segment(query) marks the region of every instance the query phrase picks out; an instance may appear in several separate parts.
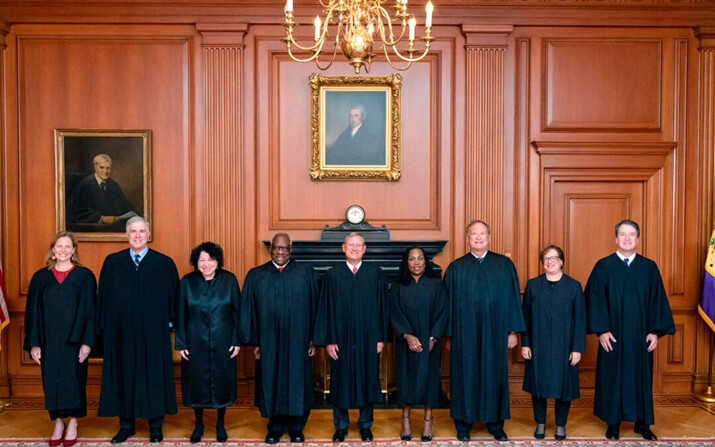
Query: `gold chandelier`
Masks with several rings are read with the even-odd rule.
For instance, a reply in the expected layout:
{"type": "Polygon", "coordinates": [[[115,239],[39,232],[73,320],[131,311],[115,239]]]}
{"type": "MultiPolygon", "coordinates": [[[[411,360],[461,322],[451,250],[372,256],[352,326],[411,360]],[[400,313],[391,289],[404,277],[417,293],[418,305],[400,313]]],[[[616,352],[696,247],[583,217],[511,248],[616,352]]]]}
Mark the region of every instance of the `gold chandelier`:
{"type": "Polygon", "coordinates": [[[415,47],[416,18],[407,11],[407,0],[397,0],[392,8],[395,16],[391,18],[384,4],[387,0],[333,0],[318,0],[324,9],[325,17],[322,21],[318,15],[314,21],[314,44],[310,46],[302,46],[297,43],[292,33],[297,24],[294,20],[293,0],[287,0],[285,7],[285,21],[283,25],[286,29],[286,36],[281,40],[286,43],[289,55],[294,60],[300,62],[315,61],[320,70],[327,70],[334,62],[339,47],[355,70],[358,75],[363,65],[368,74],[373,56],[373,41],[379,38],[387,62],[397,70],[406,70],[414,62],[421,60],[427,55],[431,43],[434,39],[431,35],[433,4],[429,0],[425,8],[426,13],[425,34],[420,38],[424,43],[424,50],[420,55],[415,47]],[[323,53],[326,42],[332,40],[330,25],[334,25],[334,46],[329,62],[321,66],[320,57],[323,53]],[[293,54],[292,46],[311,53],[308,57],[302,58],[293,54]],[[402,66],[395,66],[392,57],[407,63],[402,66]],[[406,48],[399,50],[396,45],[406,41],[406,48]]]}

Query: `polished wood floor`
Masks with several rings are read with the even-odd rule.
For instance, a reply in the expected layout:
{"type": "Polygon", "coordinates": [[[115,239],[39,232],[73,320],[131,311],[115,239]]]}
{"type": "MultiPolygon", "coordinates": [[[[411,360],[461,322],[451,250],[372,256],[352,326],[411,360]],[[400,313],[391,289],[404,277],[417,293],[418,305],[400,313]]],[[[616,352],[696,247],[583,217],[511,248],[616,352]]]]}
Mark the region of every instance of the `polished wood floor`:
{"type": "MultiPolygon", "coordinates": [[[[715,438],[715,405],[707,405],[688,397],[662,400],[656,406],[656,424],[652,429],[662,438],[715,438]]],[[[16,401],[0,415],[0,439],[15,438],[45,438],[50,436],[53,426],[46,412],[37,403],[16,401]]],[[[265,421],[254,407],[242,406],[230,408],[226,416],[226,425],[230,439],[245,439],[262,440],[265,436],[265,421]]],[[[567,430],[568,438],[602,438],[605,430],[603,423],[596,419],[588,405],[582,402],[571,409],[567,430]]],[[[79,434],[80,438],[111,438],[118,430],[118,421],[113,418],[97,418],[95,409],[90,408],[88,416],[80,421],[79,434]]],[[[505,423],[505,430],[511,438],[532,438],[534,426],[531,408],[518,401],[511,411],[512,417],[505,423]]],[[[396,409],[376,410],[373,431],[376,439],[398,439],[402,413],[396,409]]],[[[193,412],[182,407],[177,415],[166,416],[163,435],[168,439],[188,438],[193,428],[193,412]]],[[[333,431],[331,410],[320,410],[312,411],[305,433],[307,440],[331,439],[333,431]]],[[[453,439],[455,431],[447,409],[435,410],[435,437],[453,439]]],[[[208,441],[214,438],[215,411],[206,411],[204,418],[206,426],[204,439],[208,441]]],[[[412,433],[418,438],[422,430],[423,411],[415,408],[412,415],[412,433]]],[[[640,438],[633,431],[633,424],[624,423],[621,428],[621,438],[640,438]]],[[[476,424],[472,432],[472,438],[489,438],[483,423],[476,424]]],[[[148,438],[148,428],[145,421],[138,421],[136,438],[148,438]]],[[[347,439],[359,439],[359,434],[354,424],[358,413],[351,410],[352,424],[347,439]]],[[[552,409],[549,409],[547,435],[552,438],[554,429],[552,409]]]]}

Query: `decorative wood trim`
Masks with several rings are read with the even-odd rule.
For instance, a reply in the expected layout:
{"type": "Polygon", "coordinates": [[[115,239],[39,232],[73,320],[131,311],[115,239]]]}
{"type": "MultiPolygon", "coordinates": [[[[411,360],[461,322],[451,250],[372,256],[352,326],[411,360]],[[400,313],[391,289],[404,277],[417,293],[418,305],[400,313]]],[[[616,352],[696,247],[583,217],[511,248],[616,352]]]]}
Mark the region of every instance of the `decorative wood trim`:
{"type": "MultiPolygon", "coordinates": [[[[462,29],[467,39],[466,52],[466,71],[465,168],[465,220],[481,219],[500,228],[504,224],[505,190],[505,81],[507,38],[513,27],[498,27],[489,34],[489,27],[473,25],[463,25],[462,29]]],[[[499,253],[504,250],[505,231],[496,231],[491,240],[490,247],[499,253]]]]}
{"type": "Polygon", "coordinates": [[[202,199],[204,210],[204,239],[218,241],[222,244],[225,254],[225,265],[230,270],[237,270],[242,264],[245,204],[243,191],[245,181],[239,173],[243,172],[242,116],[243,92],[244,36],[248,25],[210,25],[202,24],[197,26],[204,39],[202,45],[203,61],[204,119],[205,123],[204,140],[204,164],[201,178],[204,183],[204,195],[202,199]]]}
{"type": "Polygon", "coordinates": [[[672,152],[677,146],[677,142],[613,142],[551,141],[532,141],[531,143],[537,150],[540,155],[554,154],[559,155],[626,155],[630,154],[645,155],[666,155],[672,152]]]}

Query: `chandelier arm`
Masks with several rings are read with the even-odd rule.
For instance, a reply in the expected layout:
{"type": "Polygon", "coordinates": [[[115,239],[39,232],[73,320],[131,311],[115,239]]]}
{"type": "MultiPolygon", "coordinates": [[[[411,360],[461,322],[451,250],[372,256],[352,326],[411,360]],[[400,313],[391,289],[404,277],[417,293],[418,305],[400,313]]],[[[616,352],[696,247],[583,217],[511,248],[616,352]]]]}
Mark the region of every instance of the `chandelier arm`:
{"type": "Polygon", "coordinates": [[[385,25],[380,20],[378,27],[381,40],[387,45],[391,46],[401,42],[405,34],[405,30],[406,28],[404,19],[402,19],[401,33],[396,39],[393,32],[392,20],[389,15],[389,14],[385,8],[378,5],[380,16],[385,19],[389,33],[389,41],[385,34],[384,29],[385,25]]]}
{"type": "Polygon", "coordinates": [[[406,61],[408,63],[404,67],[400,67],[398,66],[391,60],[387,50],[387,47],[383,47],[383,52],[385,56],[386,60],[390,66],[399,71],[404,71],[408,69],[414,61],[406,59],[404,59],[398,52],[397,54],[400,58],[401,59],[406,61]]]}
{"type": "MultiPolygon", "coordinates": [[[[425,48],[423,53],[417,57],[408,56],[406,57],[401,54],[393,45],[392,49],[396,56],[397,56],[402,60],[406,62],[410,62],[410,63],[419,61],[425,58],[429,51],[430,47],[429,43],[425,43],[425,48]]],[[[384,51],[385,55],[389,58],[388,53],[386,47],[384,47],[384,51]]]]}
{"type": "Polygon", "coordinates": [[[335,45],[332,57],[329,63],[325,66],[321,66],[319,60],[319,58],[320,52],[316,52],[315,58],[314,59],[317,66],[321,71],[328,70],[326,69],[330,68],[335,61],[337,53],[338,46],[337,43],[337,38],[336,41],[336,45],[335,45]]]}

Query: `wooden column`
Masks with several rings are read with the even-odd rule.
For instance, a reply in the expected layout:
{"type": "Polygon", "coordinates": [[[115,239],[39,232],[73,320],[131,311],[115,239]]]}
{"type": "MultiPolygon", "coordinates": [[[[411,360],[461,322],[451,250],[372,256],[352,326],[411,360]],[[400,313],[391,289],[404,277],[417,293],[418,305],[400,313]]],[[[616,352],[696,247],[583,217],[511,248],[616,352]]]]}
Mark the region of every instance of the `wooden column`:
{"type": "Polygon", "coordinates": [[[226,269],[237,273],[244,260],[241,255],[244,251],[244,211],[243,192],[245,180],[241,175],[243,171],[242,156],[242,112],[244,80],[244,40],[247,24],[198,24],[197,28],[202,36],[204,134],[203,139],[203,159],[197,161],[198,202],[196,211],[202,218],[203,228],[199,230],[202,239],[216,242],[224,248],[226,269]]]}
{"type": "MultiPolygon", "coordinates": [[[[704,266],[706,255],[706,247],[705,242],[709,239],[715,215],[713,208],[713,197],[715,185],[715,27],[702,27],[695,30],[695,35],[698,40],[699,70],[699,83],[698,124],[698,151],[699,155],[698,172],[700,187],[698,229],[698,239],[702,245],[698,258],[700,266],[704,266]]],[[[704,390],[708,371],[708,354],[710,349],[709,340],[711,329],[698,317],[696,364],[693,391],[700,392],[704,390]]]]}
{"type": "MultiPolygon", "coordinates": [[[[6,107],[7,107],[5,95],[6,69],[5,59],[7,44],[6,40],[9,32],[9,28],[5,23],[0,23],[0,160],[6,160],[6,156],[7,147],[4,145],[7,140],[6,136],[5,121],[6,107]]],[[[8,348],[0,350],[0,398],[9,397],[10,392],[8,370],[8,348]]],[[[0,182],[0,220],[3,224],[0,228],[6,228],[5,219],[7,218],[6,183],[8,177],[5,170],[5,163],[0,163],[0,179],[4,179],[0,182]]],[[[5,273],[7,266],[7,258],[4,250],[5,246],[4,241],[6,235],[0,234],[0,261],[5,273]]],[[[0,347],[7,346],[9,329],[7,326],[0,334],[0,347]]],[[[4,403],[0,400],[0,412],[4,403]]]]}
{"type": "Polygon", "coordinates": [[[474,219],[484,220],[492,226],[493,232],[490,248],[497,252],[503,252],[505,247],[505,235],[512,225],[504,220],[512,213],[505,210],[513,201],[506,199],[505,171],[506,167],[505,126],[505,99],[507,39],[514,27],[510,25],[483,25],[466,24],[461,27],[466,39],[466,72],[465,105],[466,112],[465,129],[465,224],[474,219]]]}

